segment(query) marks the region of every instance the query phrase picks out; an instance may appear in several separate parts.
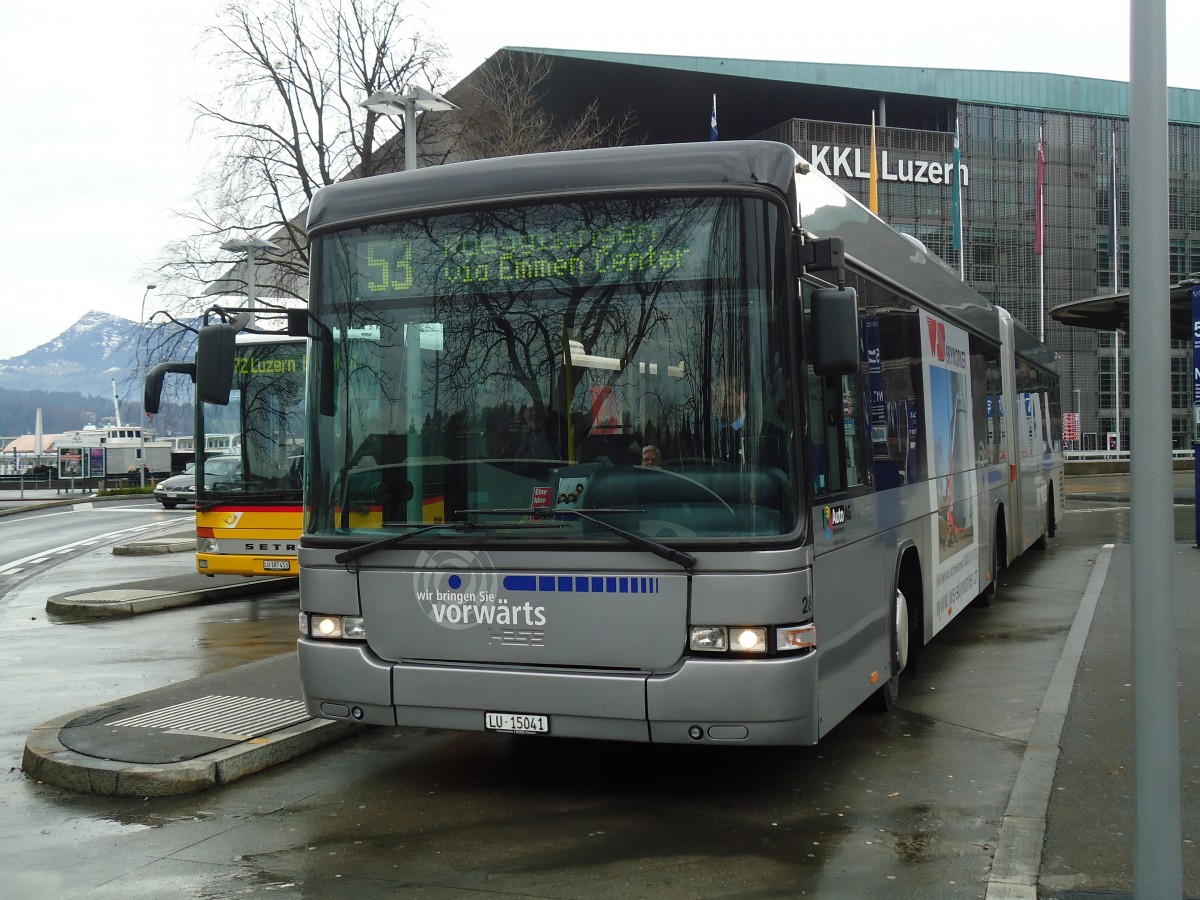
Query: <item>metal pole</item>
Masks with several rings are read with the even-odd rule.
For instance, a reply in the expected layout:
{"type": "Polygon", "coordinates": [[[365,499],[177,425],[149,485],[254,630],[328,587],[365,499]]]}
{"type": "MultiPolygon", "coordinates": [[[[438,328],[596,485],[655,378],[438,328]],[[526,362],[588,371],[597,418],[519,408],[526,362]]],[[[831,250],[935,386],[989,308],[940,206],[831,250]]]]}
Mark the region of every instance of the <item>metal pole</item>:
{"type": "Polygon", "coordinates": [[[1173,507],[1171,438],[1168,171],[1166,0],[1131,0],[1130,132],[1131,352],[1132,378],[1131,409],[1136,419],[1138,446],[1131,457],[1132,628],[1135,828],[1134,843],[1134,882],[1136,898],[1179,898],[1182,894],[1179,727],[1173,555],[1175,544],[1172,517],[1163,513],[1173,507]]]}
{"type": "Polygon", "coordinates": [[[256,262],[257,248],[252,245],[247,249],[247,305],[249,313],[249,318],[247,322],[247,327],[252,327],[255,323],[256,297],[256,262]]]}
{"type": "Polygon", "coordinates": [[[1115,416],[1116,450],[1119,455],[1122,448],[1121,417],[1121,388],[1120,367],[1121,345],[1121,332],[1118,328],[1114,333],[1114,348],[1115,400],[1115,416]]]}
{"type": "Polygon", "coordinates": [[[404,122],[405,144],[405,170],[417,168],[416,149],[416,131],[417,111],[416,98],[414,94],[405,100],[404,122]]]}
{"type": "MultiPolygon", "coordinates": [[[[145,319],[145,303],[148,293],[156,288],[156,284],[149,284],[144,290],[139,321],[138,346],[137,358],[138,362],[138,372],[142,390],[144,394],[145,368],[143,357],[143,350],[145,319]]],[[[144,397],[143,395],[142,406],[142,414],[139,421],[139,471],[140,485],[144,490],[146,465],[145,458],[145,440],[144,436],[145,418],[144,397]]]]}
{"type": "Polygon", "coordinates": [[[1084,449],[1084,415],[1080,412],[1079,403],[1079,388],[1075,388],[1075,450],[1080,450],[1084,449]]]}
{"type": "MultiPolygon", "coordinates": [[[[1193,371],[1192,418],[1194,477],[1194,498],[1200,498],[1200,287],[1194,286],[1191,291],[1193,333],[1192,363],[1193,371]]],[[[1194,506],[1195,526],[1195,545],[1200,548],[1200,502],[1196,502],[1194,506]]]]}

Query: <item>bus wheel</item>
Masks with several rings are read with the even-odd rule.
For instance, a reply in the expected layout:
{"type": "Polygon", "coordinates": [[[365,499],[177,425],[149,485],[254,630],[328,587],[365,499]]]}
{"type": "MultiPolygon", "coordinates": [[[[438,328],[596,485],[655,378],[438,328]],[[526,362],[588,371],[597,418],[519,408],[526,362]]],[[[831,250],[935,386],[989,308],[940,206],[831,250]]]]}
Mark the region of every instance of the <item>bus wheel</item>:
{"type": "Polygon", "coordinates": [[[1006,563],[1006,553],[1004,543],[1004,521],[1002,516],[998,516],[993,534],[991,560],[991,580],[989,585],[979,596],[979,605],[984,607],[989,606],[996,602],[999,597],[999,580],[1006,563]]]}
{"type": "Polygon", "coordinates": [[[1038,551],[1044,551],[1047,546],[1047,538],[1054,535],[1056,528],[1053,511],[1053,496],[1052,492],[1048,498],[1044,521],[1045,528],[1041,535],[1030,545],[1031,549],[1038,551]]]}
{"type": "Polygon", "coordinates": [[[896,588],[891,618],[892,633],[892,671],[887,681],[877,689],[871,698],[872,708],[879,712],[886,712],[893,708],[898,700],[900,676],[908,664],[911,634],[907,599],[901,589],[896,588]]]}

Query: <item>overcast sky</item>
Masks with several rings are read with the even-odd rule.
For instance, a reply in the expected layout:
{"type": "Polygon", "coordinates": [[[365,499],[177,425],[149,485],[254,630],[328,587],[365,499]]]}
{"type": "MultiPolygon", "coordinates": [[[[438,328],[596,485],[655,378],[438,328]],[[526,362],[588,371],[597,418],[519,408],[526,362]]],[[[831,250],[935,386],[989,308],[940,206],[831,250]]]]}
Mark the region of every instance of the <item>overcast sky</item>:
{"type": "MultiPolygon", "coordinates": [[[[5,3],[0,48],[0,360],[22,354],[55,336],[92,308],[138,320],[153,261],[163,244],[188,232],[171,211],[187,206],[208,149],[193,142],[186,98],[213,96],[214,71],[195,51],[203,27],[214,22],[219,0],[60,0],[55,3],[5,3]]],[[[568,4],[560,0],[410,0],[412,10],[453,53],[455,75],[462,77],[503,45],[739,58],[1049,72],[1126,81],[1129,73],[1129,0],[958,0],[954,3],[913,0],[762,0],[667,2],[663,0],[607,0],[603,3],[568,4]]],[[[1200,2],[1168,0],[1168,80],[1173,87],[1200,88],[1200,56],[1191,47],[1200,31],[1200,2]]],[[[153,291],[145,302],[147,315],[156,308],[153,291]]]]}

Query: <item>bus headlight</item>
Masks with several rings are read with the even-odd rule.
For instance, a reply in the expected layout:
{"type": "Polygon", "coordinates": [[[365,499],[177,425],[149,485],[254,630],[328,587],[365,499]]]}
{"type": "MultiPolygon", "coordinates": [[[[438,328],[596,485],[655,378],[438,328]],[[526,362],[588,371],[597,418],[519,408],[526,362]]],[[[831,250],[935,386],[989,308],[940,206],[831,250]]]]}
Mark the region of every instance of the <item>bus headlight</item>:
{"type": "Polygon", "coordinates": [[[202,537],[197,539],[197,552],[204,554],[217,554],[220,552],[218,543],[216,539],[211,537],[202,537]]]}
{"type": "Polygon", "coordinates": [[[759,627],[740,627],[732,630],[731,641],[731,649],[742,652],[749,652],[764,653],[768,651],[766,629],[759,627]]]}
{"type": "Polygon", "coordinates": [[[300,632],[312,638],[326,640],[341,640],[362,641],[366,639],[363,617],[300,613],[300,632]]]}
{"type": "Polygon", "coordinates": [[[751,626],[697,625],[691,627],[689,645],[692,651],[707,652],[768,653],[767,629],[763,627],[751,626]]]}
{"type": "Polygon", "coordinates": [[[695,625],[690,627],[688,647],[691,651],[707,653],[760,654],[803,652],[816,649],[816,627],[811,623],[800,625],[767,627],[758,626],[695,625]]]}
{"type": "Polygon", "coordinates": [[[711,626],[701,625],[691,627],[689,642],[689,647],[692,651],[711,652],[721,652],[728,649],[728,629],[724,626],[711,626]]]}

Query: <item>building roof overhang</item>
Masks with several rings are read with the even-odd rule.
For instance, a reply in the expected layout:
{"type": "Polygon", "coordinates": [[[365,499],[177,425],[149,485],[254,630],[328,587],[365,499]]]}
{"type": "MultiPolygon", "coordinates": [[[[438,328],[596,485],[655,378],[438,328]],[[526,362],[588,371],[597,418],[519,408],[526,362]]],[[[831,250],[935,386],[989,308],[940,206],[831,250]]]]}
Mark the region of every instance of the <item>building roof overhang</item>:
{"type": "MultiPolygon", "coordinates": [[[[1067,302],[1056,307],[1051,312],[1051,317],[1062,324],[1099,330],[1129,330],[1131,304],[1129,291],[1125,291],[1067,302]]],[[[1193,338],[1192,287],[1200,287],[1200,273],[1195,273],[1170,288],[1170,305],[1171,339],[1189,341],[1193,338]]]]}

